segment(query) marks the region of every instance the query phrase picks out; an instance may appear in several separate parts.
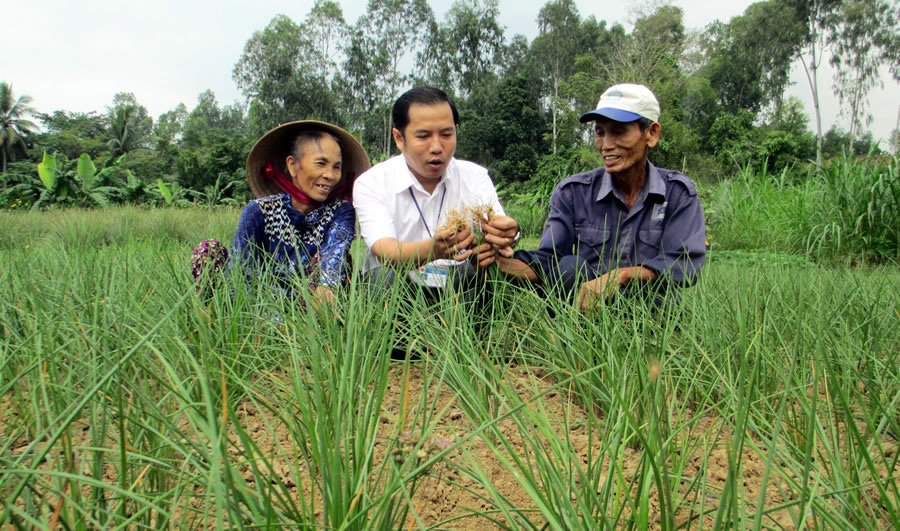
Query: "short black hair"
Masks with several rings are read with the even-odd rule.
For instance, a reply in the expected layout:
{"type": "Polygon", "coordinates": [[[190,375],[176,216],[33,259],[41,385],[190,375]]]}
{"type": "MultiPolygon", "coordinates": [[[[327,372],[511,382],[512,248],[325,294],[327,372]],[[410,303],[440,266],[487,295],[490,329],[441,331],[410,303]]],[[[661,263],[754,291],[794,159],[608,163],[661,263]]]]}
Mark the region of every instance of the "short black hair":
{"type": "Polygon", "coordinates": [[[437,88],[428,86],[413,88],[401,95],[394,104],[392,110],[392,126],[403,134],[405,134],[405,129],[409,122],[409,108],[412,104],[431,105],[446,102],[450,107],[453,115],[454,125],[458,126],[460,122],[459,114],[455,105],[445,92],[437,88]]]}
{"type": "Polygon", "coordinates": [[[644,133],[653,122],[653,121],[645,117],[641,117],[636,121],[641,132],[644,133]]]}

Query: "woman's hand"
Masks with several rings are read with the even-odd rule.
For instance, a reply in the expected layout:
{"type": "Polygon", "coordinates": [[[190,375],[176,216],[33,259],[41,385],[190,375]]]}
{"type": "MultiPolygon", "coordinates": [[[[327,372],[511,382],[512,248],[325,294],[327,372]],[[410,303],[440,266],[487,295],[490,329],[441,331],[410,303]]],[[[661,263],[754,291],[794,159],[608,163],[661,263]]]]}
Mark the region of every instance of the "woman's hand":
{"type": "Polygon", "coordinates": [[[340,317],[336,308],[337,298],[333,288],[329,286],[321,285],[316,287],[312,294],[310,301],[314,309],[319,312],[326,311],[332,311],[338,318],[340,317]]]}

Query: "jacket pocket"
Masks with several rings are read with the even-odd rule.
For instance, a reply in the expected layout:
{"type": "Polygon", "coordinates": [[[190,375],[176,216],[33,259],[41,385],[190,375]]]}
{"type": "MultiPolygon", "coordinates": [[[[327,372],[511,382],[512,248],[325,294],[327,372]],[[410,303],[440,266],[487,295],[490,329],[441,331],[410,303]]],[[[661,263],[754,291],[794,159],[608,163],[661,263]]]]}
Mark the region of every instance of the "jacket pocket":
{"type": "Polygon", "coordinates": [[[610,231],[606,228],[587,225],[576,225],[577,244],[581,249],[582,254],[586,247],[590,247],[599,254],[604,248],[606,248],[611,245],[610,238],[610,231]]]}
{"type": "Polygon", "coordinates": [[[638,259],[641,261],[651,258],[659,254],[663,232],[661,228],[651,228],[649,229],[643,229],[638,232],[638,250],[639,254],[638,259]]]}

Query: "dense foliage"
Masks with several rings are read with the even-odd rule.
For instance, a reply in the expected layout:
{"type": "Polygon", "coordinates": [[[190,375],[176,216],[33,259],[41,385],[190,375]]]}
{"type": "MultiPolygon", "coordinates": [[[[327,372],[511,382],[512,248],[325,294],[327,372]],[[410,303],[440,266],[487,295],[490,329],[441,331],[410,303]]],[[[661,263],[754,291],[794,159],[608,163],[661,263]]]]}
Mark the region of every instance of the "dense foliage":
{"type": "Polygon", "coordinates": [[[299,21],[281,13],[249,38],[235,64],[232,77],[246,97],[246,104],[221,105],[211,91],[201,92],[193,109],[181,104],[153,120],[132,93],[118,93],[104,112],[34,112],[27,97],[15,98],[5,82],[0,93],[3,127],[0,140],[4,172],[0,181],[0,208],[68,203],[36,186],[36,166],[47,152],[64,168],[85,154],[97,162],[126,154],[112,174],[117,181],[143,183],[128,194],[106,194],[111,202],[155,203],[179,190],[181,200],[215,204],[249,198],[242,164],[251,145],[261,133],[285,121],[309,118],[334,122],[357,134],[374,160],[388,156],[392,150],[389,109],[397,95],[412,84],[430,83],[443,88],[456,99],[462,117],[457,155],[486,165],[509,196],[546,188],[567,174],[598,166],[589,128],[577,122],[581,113],[592,108],[604,89],[615,82],[642,82],[654,89],[662,106],[663,137],[651,158],[659,166],[681,169],[699,181],[713,182],[744,168],[765,166],[769,173],[802,166],[819,152],[826,158],[877,151],[877,143],[861,129],[867,122],[866,92],[874,85],[872,69],[885,65],[900,76],[897,7],[886,0],[762,1],[727,22],[718,21],[699,32],[684,28],[682,9],[663,1],[635,14],[630,34],[624,26],[581,15],[572,0],[548,0],[537,16],[538,35],[530,42],[523,35],[507,36],[498,22],[497,0],[457,0],[440,21],[425,0],[370,0],[366,13],[354,23],[345,22],[340,4],[333,0],[321,0],[299,21]],[[833,85],[852,118],[851,131],[809,132],[809,120],[798,100],[783,98],[791,65],[800,59],[816,83],[816,66],[825,58],[840,70],[833,85]],[[862,50],[853,47],[861,38],[867,41],[862,50]],[[40,130],[27,119],[31,114],[41,126],[40,130]]]}

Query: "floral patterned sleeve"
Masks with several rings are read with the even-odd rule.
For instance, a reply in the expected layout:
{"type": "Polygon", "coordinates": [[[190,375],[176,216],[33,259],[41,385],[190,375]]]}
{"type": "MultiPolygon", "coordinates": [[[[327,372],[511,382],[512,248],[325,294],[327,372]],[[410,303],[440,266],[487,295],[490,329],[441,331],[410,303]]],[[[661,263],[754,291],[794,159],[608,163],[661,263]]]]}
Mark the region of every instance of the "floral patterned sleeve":
{"type": "Polygon", "coordinates": [[[355,211],[351,202],[345,200],[342,205],[337,208],[330,223],[326,226],[323,242],[319,251],[321,272],[319,284],[336,287],[341,286],[345,280],[344,266],[349,256],[350,247],[355,235],[355,211]]]}

